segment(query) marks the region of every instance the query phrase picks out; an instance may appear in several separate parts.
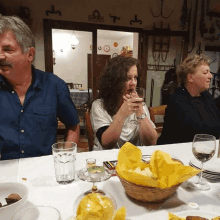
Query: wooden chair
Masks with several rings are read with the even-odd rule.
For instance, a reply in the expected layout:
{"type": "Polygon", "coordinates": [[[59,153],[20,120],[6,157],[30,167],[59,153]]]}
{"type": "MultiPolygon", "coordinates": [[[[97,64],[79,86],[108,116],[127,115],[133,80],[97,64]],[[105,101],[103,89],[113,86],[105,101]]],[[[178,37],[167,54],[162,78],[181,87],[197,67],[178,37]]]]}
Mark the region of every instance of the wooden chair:
{"type": "Polygon", "coordinates": [[[85,113],[85,119],[86,127],[87,135],[88,139],[89,151],[92,151],[93,150],[94,142],[94,135],[91,122],[90,117],[90,112],[87,108],[87,111],[85,113]]]}
{"type": "Polygon", "coordinates": [[[73,89],[73,83],[66,83],[69,89],[73,89]]]}
{"type": "Polygon", "coordinates": [[[155,115],[160,115],[164,116],[165,114],[165,110],[167,106],[168,105],[160,105],[162,106],[151,107],[147,108],[149,109],[150,117],[152,121],[155,125],[156,127],[156,131],[159,133],[161,133],[163,128],[163,122],[157,123],[155,120],[155,115]]]}
{"type": "Polygon", "coordinates": [[[57,134],[56,138],[56,142],[60,142],[64,141],[66,133],[66,126],[58,119],[57,118],[58,121],[57,134]]]}

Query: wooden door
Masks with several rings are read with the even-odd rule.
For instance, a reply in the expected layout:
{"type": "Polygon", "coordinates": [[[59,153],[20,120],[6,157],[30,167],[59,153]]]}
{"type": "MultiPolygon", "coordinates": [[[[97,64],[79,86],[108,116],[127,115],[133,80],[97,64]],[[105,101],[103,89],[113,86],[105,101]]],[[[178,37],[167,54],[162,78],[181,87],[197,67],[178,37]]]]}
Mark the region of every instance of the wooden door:
{"type": "MultiPolygon", "coordinates": [[[[95,90],[99,89],[97,87],[99,83],[99,79],[102,73],[103,69],[107,64],[109,61],[111,57],[111,55],[97,55],[97,59],[95,71],[97,72],[94,75],[92,72],[92,54],[88,54],[88,87],[95,90]],[[93,89],[91,84],[96,85],[93,89]]],[[[94,98],[96,98],[95,96],[94,98]]]]}

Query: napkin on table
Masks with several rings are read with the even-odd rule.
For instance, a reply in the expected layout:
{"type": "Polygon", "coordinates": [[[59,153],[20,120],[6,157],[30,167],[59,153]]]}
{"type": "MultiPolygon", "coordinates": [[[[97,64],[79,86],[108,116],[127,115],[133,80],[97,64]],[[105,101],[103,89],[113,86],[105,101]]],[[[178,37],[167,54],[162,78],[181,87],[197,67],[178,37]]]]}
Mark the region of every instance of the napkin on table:
{"type": "Polygon", "coordinates": [[[119,176],[126,180],[136,184],[145,186],[163,188],[167,188],[179,184],[196,175],[201,170],[188,166],[186,166],[177,161],[172,160],[171,156],[169,154],[159,150],[157,150],[152,154],[151,159],[149,164],[142,161],[142,154],[141,150],[132,144],[128,142],[123,145],[119,151],[118,158],[118,162],[116,168],[116,170],[119,176]]]}

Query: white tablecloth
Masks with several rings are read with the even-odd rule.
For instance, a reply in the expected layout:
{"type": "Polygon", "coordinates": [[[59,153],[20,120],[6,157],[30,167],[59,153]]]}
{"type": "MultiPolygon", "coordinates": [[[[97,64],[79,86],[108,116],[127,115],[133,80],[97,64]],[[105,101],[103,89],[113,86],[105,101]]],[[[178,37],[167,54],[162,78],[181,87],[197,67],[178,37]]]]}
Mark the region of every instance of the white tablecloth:
{"type": "MultiPolygon", "coordinates": [[[[60,185],[56,182],[55,177],[53,159],[52,155],[48,156],[5,161],[0,161],[0,181],[18,181],[28,186],[29,190],[29,194],[28,201],[25,206],[38,205],[48,205],[56,207],[61,213],[62,220],[68,220],[73,214],[73,205],[77,197],[82,193],[90,189],[92,184],[79,180],[76,174],[76,179],[72,184],[66,185],[60,185]],[[26,182],[22,178],[27,178],[26,182]]],[[[220,186],[219,182],[209,182],[211,186],[210,190],[201,192],[190,189],[187,188],[187,182],[183,184],[178,188],[177,192],[173,197],[162,203],[152,204],[154,203],[143,203],[135,201],[127,196],[118,178],[119,177],[113,177],[108,180],[98,184],[98,188],[102,189],[109,193],[115,198],[118,208],[125,206],[127,210],[127,220],[155,219],[162,220],[167,220],[167,212],[177,212],[191,209],[188,205],[188,203],[193,202],[197,203],[202,211],[207,211],[220,213],[220,186]]],[[[175,156],[187,165],[193,156],[192,151],[192,143],[186,143],[184,144],[178,144],[158,146],[142,147],[140,148],[143,154],[150,154],[158,148],[175,156]]],[[[106,160],[113,160],[117,159],[118,149],[110,150],[92,152],[80,153],[77,154],[76,170],[78,171],[85,167],[85,161],[87,157],[95,157],[98,165],[102,165],[102,162],[106,160]]],[[[190,181],[197,178],[199,177],[193,177],[190,181]]]]}

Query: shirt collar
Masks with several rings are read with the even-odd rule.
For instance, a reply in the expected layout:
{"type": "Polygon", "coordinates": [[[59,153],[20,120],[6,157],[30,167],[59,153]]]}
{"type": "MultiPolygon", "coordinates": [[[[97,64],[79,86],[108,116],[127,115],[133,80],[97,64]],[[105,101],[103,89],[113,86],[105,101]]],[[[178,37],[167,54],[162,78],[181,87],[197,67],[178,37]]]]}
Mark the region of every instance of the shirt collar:
{"type": "MultiPolygon", "coordinates": [[[[39,73],[38,75],[35,68],[32,64],[32,80],[33,80],[32,84],[32,88],[35,89],[39,89],[37,88],[42,89],[43,87],[43,83],[41,77],[40,79],[39,73]]],[[[6,80],[1,74],[0,77],[0,89],[2,89],[2,86],[6,87],[10,87],[6,81],[6,80]]]]}
{"type": "Polygon", "coordinates": [[[32,75],[33,79],[32,77],[33,82],[32,83],[33,89],[39,89],[37,88],[42,89],[43,89],[43,85],[42,78],[40,78],[40,74],[37,74],[35,67],[32,65],[32,75]]]}

